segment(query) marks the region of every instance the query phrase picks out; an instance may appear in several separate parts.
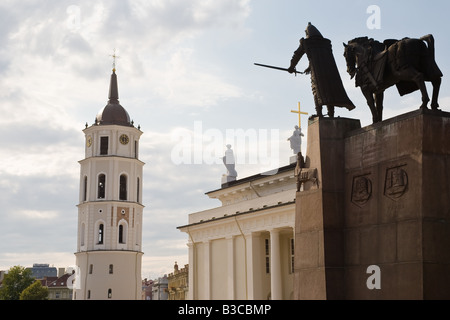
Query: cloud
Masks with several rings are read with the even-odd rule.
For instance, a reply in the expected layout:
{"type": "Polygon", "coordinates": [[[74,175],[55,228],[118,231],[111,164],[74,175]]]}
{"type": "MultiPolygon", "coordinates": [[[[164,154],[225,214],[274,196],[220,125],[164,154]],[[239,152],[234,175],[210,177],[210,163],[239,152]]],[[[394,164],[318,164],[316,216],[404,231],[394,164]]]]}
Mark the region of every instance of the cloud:
{"type": "Polygon", "coordinates": [[[27,210],[23,210],[16,212],[17,216],[28,219],[36,219],[51,220],[56,218],[59,216],[57,211],[51,211],[27,210]]]}

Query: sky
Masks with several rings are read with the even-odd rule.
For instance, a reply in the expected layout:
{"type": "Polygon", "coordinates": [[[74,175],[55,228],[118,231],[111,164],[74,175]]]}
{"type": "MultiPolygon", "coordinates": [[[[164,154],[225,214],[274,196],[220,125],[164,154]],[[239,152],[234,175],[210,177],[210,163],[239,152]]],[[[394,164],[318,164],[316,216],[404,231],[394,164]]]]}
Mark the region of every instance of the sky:
{"type": "MultiPolygon", "coordinates": [[[[0,271],[16,265],[28,267],[35,263],[47,263],[56,267],[69,267],[75,264],[80,176],[79,160],[84,158],[84,127],[93,124],[96,114],[107,104],[114,49],[119,57],[116,62],[120,102],[143,132],[140,142],[140,159],[144,162],[143,193],[144,212],[142,277],[153,279],[172,272],[175,261],[181,266],[188,263],[187,235],[176,228],[188,224],[188,214],[221,205],[217,199],[209,199],[205,193],[219,188],[226,169],[221,160],[229,143],[235,154],[238,179],[287,165],[292,154],[288,140],[299,117],[292,112],[300,101],[302,110],[312,115],[315,111],[309,76],[258,67],[253,63],[269,64],[287,68],[308,23],[315,25],[325,37],[332,41],[334,57],[347,94],[357,107],[351,111],[336,107],[336,116],[359,119],[363,127],[371,124],[371,115],[361,92],[347,74],[342,43],[363,35],[382,41],[386,39],[417,38],[432,33],[435,39],[437,63],[444,75],[440,95],[441,110],[450,111],[450,86],[446,77],[450,72],[450,39],[446,22],[450,6],[449,1],[279,0],[198,0],[18,1],[0,0],[0,135],[0,251],[0,271]]],[[[384,120],[417,109],[422,101],[418,92],[401,97],[393,86],[385,92],[384,120]]],[[[305,136],[301,149],[307,154],[307,117],[303,116],[301,124],[305,136]]],[[[305,56],[296,69],[303,70],[308,64],[305,56]]],[[[431,86],[427,85],[431,97],[431,86]]]]}

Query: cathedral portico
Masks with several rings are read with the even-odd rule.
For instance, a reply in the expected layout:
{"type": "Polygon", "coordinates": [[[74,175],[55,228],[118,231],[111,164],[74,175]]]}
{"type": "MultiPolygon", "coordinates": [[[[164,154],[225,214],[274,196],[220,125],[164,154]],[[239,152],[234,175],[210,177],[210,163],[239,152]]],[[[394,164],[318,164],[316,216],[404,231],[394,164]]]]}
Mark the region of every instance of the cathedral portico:
{"type": "Polygon", "coordinates": [[[177,228],[188,234],[189,260],[189,299],[238,299],[242,300],[288,299],[292,298],[294,229],[295,223],[295,191],[294,166],[290,165],[279,169],[277,174],[272,176],[258,175],[230,183],[220,189],[207,193],[212,198],[219,198],[222,202],[223,206],[188,215],[190,224],[177,228]]]}

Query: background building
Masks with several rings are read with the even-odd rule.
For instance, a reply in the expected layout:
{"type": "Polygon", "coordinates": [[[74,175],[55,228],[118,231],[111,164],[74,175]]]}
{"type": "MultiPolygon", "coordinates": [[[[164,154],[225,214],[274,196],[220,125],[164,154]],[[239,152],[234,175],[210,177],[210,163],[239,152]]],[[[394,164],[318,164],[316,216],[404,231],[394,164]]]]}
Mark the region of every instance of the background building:
{"type": "Polygon", "coordinates": [[[152,290],[152,300],[168,300],[168,280],[167,275],[162,276],[164,277],[159,277],[159,278],[153,281],[152,290]]]}
{"type": "Polygon", "coordinates": [[[152,292],[153,280],[150,280],[146,278],[142,280],[142,300],[152,300],[152,292]]]}
{"type": "Polygon", "coordinates": [[[34,262],[33,267],[29,268],[32,272],[32,276],[36,279],[42,279],[45,277],[57,277],[58,273],[58,272],[56,267],[50,267],[49,264],[43,264],[35,263],[34,262]]]}
{"type": "Polygon", "coordinates": [[[68,283],[73,280],[72,273],[66,273],[56,278],[54,281],[48,281],[42,286],[47,286],[49,294],[48,297],[49,300],[73,300],[73,294],[72,283],[68,283]]]}
{"type": "Polygon", "coordinates": [[[189,283],[188,281],[189,269],[189,265],[186,264],[183,269],[182,267],[180,270],[176,261],[174,267],[174,272],[169,274],[168,279],[168,295],[169,293],[168,300],[186,300],[188,296],[189,283]]]}

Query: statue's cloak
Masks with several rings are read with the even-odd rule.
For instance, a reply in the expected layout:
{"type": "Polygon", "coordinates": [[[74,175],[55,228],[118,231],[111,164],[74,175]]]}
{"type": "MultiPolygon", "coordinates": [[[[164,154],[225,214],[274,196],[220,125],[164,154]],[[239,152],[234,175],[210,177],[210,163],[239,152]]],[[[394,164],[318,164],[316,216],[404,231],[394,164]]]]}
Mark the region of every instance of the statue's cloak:
{"type": "Polygon", "coordinates": [[[331,106],[344,107],[350,110],[356,108],[349,98],[343,86],[341,78],[337,68],[335,60],[332,51],[331,40],[321,37],[314,37],[312,38],[302,38],[300,41],[300,46],[298,50],[304,50],[306,53],[309,60],[310,66],[312,89],[316,102],[319,106],[327,105],[331,106]]]}

